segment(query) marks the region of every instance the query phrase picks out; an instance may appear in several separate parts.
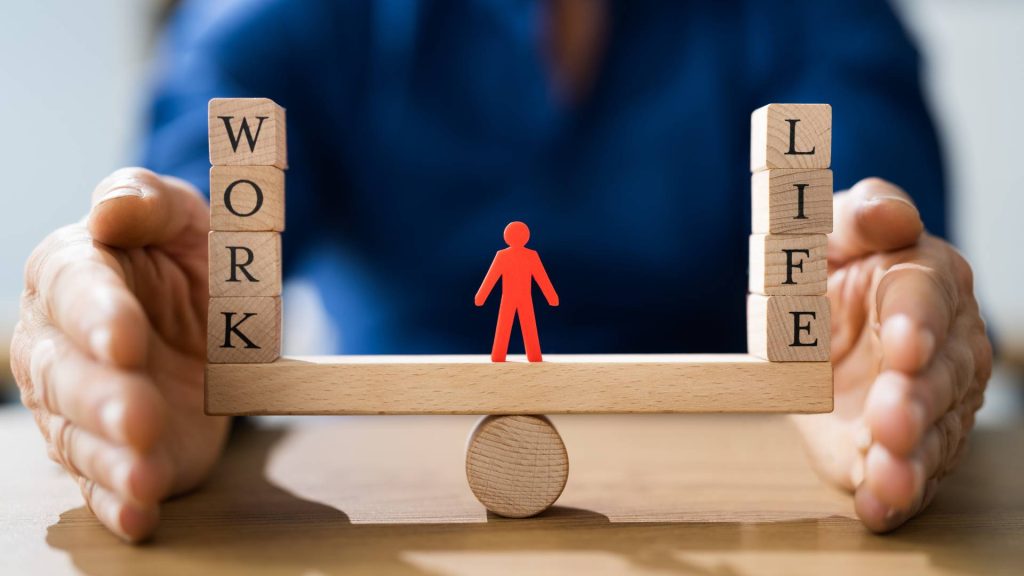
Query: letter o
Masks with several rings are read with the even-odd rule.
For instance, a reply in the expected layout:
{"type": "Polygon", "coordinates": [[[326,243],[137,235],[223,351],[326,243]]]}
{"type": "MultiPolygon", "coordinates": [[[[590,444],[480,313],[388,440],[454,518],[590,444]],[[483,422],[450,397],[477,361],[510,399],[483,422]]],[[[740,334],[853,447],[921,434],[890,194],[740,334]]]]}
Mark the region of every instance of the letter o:
{"type": "Polygon", "coordinates": [[[240,217],[248,217],[253,215],[261,209],[263,202],[263,194],[261,188],[254,182],[250,180],[243,179],[232,182],[227,188],[224,193],[224,203],[229,212],[240,217]],[[247,184],[251,186],[255,192],[256,196],[256,202],[254,208],[250,211],[246,213],[238,212],[233,206],[231,200],[231,195],[235,187],[240,184],[247,184]]]}

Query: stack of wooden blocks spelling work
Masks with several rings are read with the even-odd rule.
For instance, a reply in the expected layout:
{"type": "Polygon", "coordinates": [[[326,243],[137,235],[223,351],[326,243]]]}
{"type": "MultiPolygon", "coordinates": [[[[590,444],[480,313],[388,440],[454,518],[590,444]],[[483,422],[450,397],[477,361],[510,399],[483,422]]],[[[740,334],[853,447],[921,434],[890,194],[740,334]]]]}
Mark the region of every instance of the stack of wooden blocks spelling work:
{"type": "Polygon", "coordinates": [[[748,308],[748,349],[751,354],[773,362],[812,361],[830,361],[830,312],[827,297],[827,234],[833,230],[833,176],[830,168],[832,110],[828,104],[770,104],[753,112],[751,122],[752,223],[748,308]]]}
{"type": "Polygon", "coordinates": [[[280,356],[282,315],[281,304],[282,270],[280,233],[284,230],[285,210],[284,171],[287,167],[285,110],[271,100],[253,97],[249,99],[215,99],[210,101],[208,115],[209,124],[211,228],[209,236],[209,303],[207,353],[209,363],[271,363],[280,356]]]}

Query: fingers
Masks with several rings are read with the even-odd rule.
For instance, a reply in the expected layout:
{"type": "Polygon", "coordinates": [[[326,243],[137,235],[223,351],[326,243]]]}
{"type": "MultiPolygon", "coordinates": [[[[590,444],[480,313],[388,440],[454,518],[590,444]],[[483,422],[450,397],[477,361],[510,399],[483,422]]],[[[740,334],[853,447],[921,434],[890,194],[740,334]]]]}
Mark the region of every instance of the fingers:
{"type": "Polygon", "coordinates": [[[159,508],[156,504],[148,505],[142,505],[128,502],[95,482],[82,477],[77,477],[79,486],[88,506],[95,516],[110,530],[123,539],[130,542],[138,542],[150,536],[155,530],[159,521],[159,508]]]}
{"type": "Polygon", "coordinates": [[[840,265],[850,260],[870,253],[894,251],[914,245],[923,231],[923,224],[918,211],[910,198],[903,190],[881,179],[870,178],[861,181],[847,192],[835,195],[834,205],[834,228],[829,240],[828,257],[830,263],[840,265]]]}
{"type": "Polygon", "coordinates": [[[23,314],[30,312],[33,305],[40,307],[41,315],[67,335],[74,343],[100,361],[127,368],[137,368],[144,365],[148,346],[148,320],[139,302],[127,285],[122,265],[113,254],[97,246],[84,228],[80,225],[63,228],[50,236],[33,252],[26,267],[26,291],[28,303],[23,304],[23,314]]]}
{"type": "Polygon", "coordinates": [[[876,293],[877,314],[883,353],[883,369],[901,370],[910,373],[916,372],[927,366],[936,350],[940,350],[945,341],[959,306],[959,294],[951,275],[940,261],[929,264],[917,263],[903,263],[892,266],[880,280],[876,293]]]}
{"type": "Polygon", "coordinates": [[[94,361],[80,352],[60,334],[51,329],[42,333],[33,348],[29,363],[30,378],[37,397],[36,403],[52,414],[63,416],[78,426],[112,443],[126,445],[140,451],[149,450],[157,441],[162,431],[165,419],[164,402],[154,384],[142,374],[118,369],[94,361]]]}
{"type": "Polygon", "coordinates": [[[963,426],[961,411],[951,411],[928,431],[919,449],[908,458],[896,456],[881,444],[873,444],[865,458],[865,476],[855,495],[855,507],[859,516],[867,527],[878,532],[884,532],[895,528],[924,509],[931,501],[942,478],[952,469],[962,452],[968,430],[963,426]]]}
{"type": "Polygon", "coordinates": [[[960,400],[974,380],[969,374],[973,369],[973,359],[962,347],[952,347],[922,375],[912,376],[896,371],[887,371],[879,375],[872,387],[865,402],[864,417],[871,431],[872,439],[897,455],[905,456],[915,450],[922,438],[925,431],[960,400]]]}
{"type": "Polygon", "coordinates": [[[141,453],[126,447],[113,444],[98,437],[60,417],[52,417],[49,421],[49,436],[55,457],[71,473],[97,483],[123,500],[136,504],[149,506],[158,503],[170,493],[172,475],[171,464],[163,451],[141,453]]]}
{"type": "Polygon", "coordinates": [[[208,209],[206,203],[195,189],[182,180],[160,176],[142,168],[126,168],[115,172],[102,181],[93,192],[93,207],[88,219],[88,229],[99,242],[119,248],[137,248],[149,246],[172,246],[176,242],[206,242],[205,232],[208,228],[208,209]]]}

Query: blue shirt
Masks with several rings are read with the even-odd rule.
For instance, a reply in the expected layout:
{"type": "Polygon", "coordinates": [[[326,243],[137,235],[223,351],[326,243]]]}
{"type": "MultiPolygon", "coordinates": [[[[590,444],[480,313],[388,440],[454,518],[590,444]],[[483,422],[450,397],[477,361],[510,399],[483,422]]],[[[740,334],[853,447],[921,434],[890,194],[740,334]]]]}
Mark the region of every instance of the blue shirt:
{"type": "MultiPolygon", "coordinates": [[[[554,92],[542,46],[542,4],[532,0],[208,1],[185,2],[166,32],[151,113],[144,165],[208,188],[206,105],[211,97],[265,96],[288,110],[287,230],[284,235],[285,274],[314,282],[343,337],[343,353],[487,353],[493,336],[497,297],[482,311],[472,301],[509,221],[525,220],[562,303],[554,310],[535,296],[542,348],[547,353],[664,352],[737,352],[745,350],[745,297],[750,226],[749,120],[751,110],[770,102],[825,102],[833,104],[833,167],[837,191],[867,176],[882,176],[909,190],[932,233],[945,234],[944,181],[936,134],[921,96],[918,55],[888,5],[876,0],[821,1],[612,2],[607,42],[592,91],[572,106],[554,92]]],[[[523,350],[515,331],[511,352],[523,350]]]]}

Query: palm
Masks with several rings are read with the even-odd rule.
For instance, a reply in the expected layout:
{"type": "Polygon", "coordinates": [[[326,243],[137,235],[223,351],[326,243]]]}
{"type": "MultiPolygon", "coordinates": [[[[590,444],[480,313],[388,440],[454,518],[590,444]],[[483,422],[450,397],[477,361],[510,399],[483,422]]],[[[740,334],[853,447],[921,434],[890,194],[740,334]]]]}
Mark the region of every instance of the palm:
{"type": "Polygon", "coordinates": [[[883,352],[877,326],[876,290],[879,281],[894,263],[913,259],[918,249],[912,248],[901,252],[868,255],[830,267],[828,289],[832,319],[832,358],[834,381],[834,409],[832,413],[810,418],[814,432],[804,436],[813,454],[829,456],[818,459],[817,463],[821,472],[833,482],[848,489],[854,489],[862,478],[863,470],[859,468],[860,453],[857,446],[865,441],[858,437],[865,428],[864,417],[865,402],[872,386],[882,370],[883,352]]]}
{"type": "Polygon", "coordinates": [[[204,234],[196,234],[178,240],[173,247],[122,250],[125,273],[149,320],[149,344],[145,370],[156,384],[166,403],[167,426],[154,449],[165,451],[173,467],[172,491],[177,493],[195,486],[204,478],[218,457],[227,431],[227,418],[211,418],[204,414],[204,378],[206,327],[207,275],[206,238],[204,234]]]}
{"type": "Polygon", "coordinates": [[[856,512],[868,527],[880,531],[892,529],[924,508],[935,494],[940,481],[958,462],[991,369],[991,349],[973,292],[970,266],[949,244],[924,232],[919,213],[903,191],[881,180],[868,179],[835,198],[835,227],[829,239],[829,296],[832,313],[832,358],[835,383],[835,411],[830,414],[796,418],[814,462],[824,477],[854,492],[856,512]]]}

